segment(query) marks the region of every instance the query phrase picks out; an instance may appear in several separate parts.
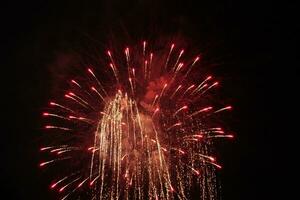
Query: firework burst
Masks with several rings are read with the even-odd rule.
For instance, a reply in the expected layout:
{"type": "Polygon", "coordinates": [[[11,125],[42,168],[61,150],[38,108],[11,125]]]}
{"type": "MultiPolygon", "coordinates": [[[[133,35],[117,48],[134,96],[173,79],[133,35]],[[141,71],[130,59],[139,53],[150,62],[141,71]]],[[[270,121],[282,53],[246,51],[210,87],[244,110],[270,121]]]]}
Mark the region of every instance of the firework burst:
{"type": "Polygon", "coordinates": [[[115,56],[111,50],[107,51],[107,66],[87,66],[85,78],[70,80],[71,87],[64,95],[64,100],[50,102],[49,107],[42,115],[48,119],[44,129],[53,132],[53,139],[49,145],[43,146],[40,150],[46,154],[49,159],[40,163],[41,168],[58,166],[60,171],[50,185],[51,190],[57,190],[62,200],[78,197],[92,199],[192,199],[196,190],[198,199],[219,199],[216,171],[221,168],[214,155],[213,140],[221,138],[233,138],[232,134],[228,134],[213,120],[223,111],[231,110],[232,106],[216,107],[202,100],[219,84],[212,76],[208,75],[200,81],[193,83],[189,80],[189,76],[201,61],[201,57],[197,56],[188,62],[184,63],[184,49],[176,49],[175,43],[158,55],[148,50],[147,43],[143,42],[139,50],[132,50],[127,47],[124,52],[124,56],[115,56]],[[106,72],[99,75],[104,67],[106,72]]]}

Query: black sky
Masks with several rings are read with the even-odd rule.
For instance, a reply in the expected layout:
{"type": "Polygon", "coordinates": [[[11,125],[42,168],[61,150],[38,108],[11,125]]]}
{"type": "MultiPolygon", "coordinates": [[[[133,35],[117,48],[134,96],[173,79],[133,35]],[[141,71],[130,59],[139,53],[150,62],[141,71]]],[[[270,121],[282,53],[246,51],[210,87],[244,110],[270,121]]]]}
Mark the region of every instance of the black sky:
{"type": "Polygon", "coordinates": [[[52,78],[49,67],[55,63],[60,55],[68,54],[70,50],[81,46],[84,40],[96,39],[102,45],[108,44],[111,38],[118,38],[119,34],[125,46],[127,38],[130,43],[147,38],[153,39],[160,36],[182,35],[193,46],[206,49],[210,57],[217,56],[217,62],[223,63],[216,71],[224,80],[224,86],[235,107],[231,127],[238,135],[234,142],[226,142],[221,148],[222,161],[225,168],[221,171],[223,199],[227,200],[248,199],[271,199],[279,195],[279,190],[283,187],[280,170],[276,159],[284,154],[278,151],[279,138],[283,131],[276,116],[279,116],[282,108],[277,109],[279,101],[278,91],[282,91],[283,87],[280,82],[282,64],[279,59],[283,54],[282,46],[284,42],[290,39],[282,34],[284,21],[281,16],[284,11],[272,2],[260,1],[191,1],[168,0],[163,2],[158,0],[149,1],[139,0],[124,1],[118,0],[98,1],[22,1],[3,5],[1,14],[2,22],[2,57],[3,97],[5,101],[3,108],[5,116],[1,133],[1,154],[2,190],[12,199],[32,200],[39,199],[53,199],[52,193],[48,191],[48,181],[37,166],[41,156],[38,152],[41,121],[40,114],[51,95],[52,78]]]}

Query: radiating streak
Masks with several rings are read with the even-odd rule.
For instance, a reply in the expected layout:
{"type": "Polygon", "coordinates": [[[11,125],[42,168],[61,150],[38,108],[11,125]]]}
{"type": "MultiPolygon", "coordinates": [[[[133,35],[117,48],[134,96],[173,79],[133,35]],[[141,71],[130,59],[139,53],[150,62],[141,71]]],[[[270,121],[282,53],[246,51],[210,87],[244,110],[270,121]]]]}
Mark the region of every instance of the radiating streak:
{"type": "Polygon", "coordinates": [[[234,138],[234,136],[232,135],[215,135],[211,136],[207,136],[207,138],[234,138]]]}
{"type": "Polygon", "coordinates": [[[172,95],[171,95],[170,99],[172,99],[178,91],[181,87],[182,89],[182,85],[179,85],[172,95]]]}
{"type": "Polygon", "coordinates": [[[44,147],[40,148],[40,151],[44,151],[52,148],[56,148],[52,146],[50,147],[44,147]]]}
{"type": "Polygon", "coordinates": [[[68,118],[63,116],[51,113],[49,113],[45,112],[44,114],[43,112],[43,116],[49,116],[58,118],[63,119],[70,120],[68,118]]]}
{"type": "Polygon", "coordinates": [[[118,77],[117,70],[113,63],[110,63],[109,65],[113,71],[115,77],[118,83],[119,83],[119,78],[118,77]]]}
{"type": "Polygon", "coordinates": [[[77,95],[71,92],[68,93],[70,94],[68,95],[73,96],[77,98],[81,101],[88,106],[90,106],[91,107],[88,102],[83,99],[77,95]]]}
{"type": "Polygon", "coordinates": [[[71,119],[75,119],[86,123],[90,123],[89,124],[93,122],[93,120],[87,118],[81,117],[71,116],[70,114],[69,118],[71,119]]]}
{"type": "Polygon", "coordinates": [[[50,102],[51,107],[52,106],[56,106],[61,108],[65,110],[67,110],[73,113],[75,112],[69,108],[65,107],[65,106],[58,104],[54,102],[50,102]]]}
{"type": "Polygon", "coordinates": [[[200,57],[201,56],[197,56],[194,60],[192,64],[190,66],[188,70],[185,75],[186,78],[187,76],[190,72],[195,64],[199,61],[200,57]]]}
{"type": "Polygon", "coordinates": [[[184,106],[180,108],[173,114],[173,117],[175,117],[180,111],[188,109],[188,107],[186,106],[184,106]]]}
{"type": "Polygon", "coordinates": [[[119,84],[119,80],[117,68],[113,58],[110,51],[107,51],[107,55],[108,54],[110,59],[112,63],[110,63],[110,67],[111,67],[114,73],[116,79],[119,84]]]}
{"type": "Polygon", "coordinates": [[[183,123],[179,122],[177,123],[176,123],[168,128],[167,129],[166,131],[168,131],[172,129],[173,128],[178,127],[176,126],[181,126],[182,124],[183,123]]]}
{"type": "Polygon", "coordinates": [[[40,165],[38,166],[42,167],[51,163],[58,161],[66,160],[72,158],[70,157],[66,157],[62,158],[54,159],[52,160],[40,163],[40,165]]]}
{"type": "Polygon", "coordinates": [[[184,97],[188,91],[189,91],[196,86],[194,84],[189,87],[187,89],[183,94],[182,97],[184,97]]]}
{"type": "Polygon", "coordinates": [[[72,130],[72,129],[64,127],[54,126],[50,125],[46,125],[45,128],[48,129],[58,129],[68,131],[72,130]]]}
{"type": "Polygon", "coordinates": [[[58,149],[54,149],[50,151],[51,153],[59,151],[66,149],[67,148],[56,148],[58,149]]]}
{"type": "Polygon", "coordinates": [[[211,164],[215,166],[220,169],[222,168],[222,166],[216,163],[208,161],[206,161],[206,162],[211,164]]]}
{"type": "Polygon", "coordinates": [[[145,60],[144,65],[144,78],[146,82],[147,78],[147,73],[148,75],[147,71],[147,68],[148,62],[149,61],[145,60]]]}
{"type": "Polygon", "coordinates": [[[89,178],[88,176],[87,178],[83,180],[83,181],[78,184],[77,188],[80,188],[89,178]]]}
{"type": "Polygon", "coordinates": [[[92,186],[96,180],[100,178],[100,175],[99,175],[93,179],[90,183],[90,186],[92,186]]]}
{"type": "Polygon", "coordinates": [[[74,80],[71,80],[72,83],[76,85],[80,88],[82,88],[80,84],[74,80]]]}
{"type": "Polygon", "coordinates": [[[162,97],[167,86],[167,84],[164,84],[164,86],[158,98],[157,102],[159,103],[161,98],[162,97]]]}
{"type": "Polygon", "coordinates": [[[209,87],[201,93],[200,94],[199,96],[203,94],[212,88],[218,85],[220,83],[216,82],[214,83],[209,87]]]}
{"type": "Polygon", "coordinates": [[[143,55],[145,58],[146,45],[146,41],[144,41],[143,44],[143,55]]]}
{"type": "Polygon", "coordinates": [[[67,94],[66,93],[65,97],[71,99],[80,105],[86,108],[89,108],[84,104],[82,103],[78,100],[71,96],[67,94]]]}
{"type": "Polygon", "coordinates": [[[90,68],[88,68],[88,72],[93,76],[99,86],[106,96],[108,96],[106,91],[105,90],[103,86],[100,82],[96,76],[90,68]]]}
{"type": "Polygon", "coordinates": [[[72,149],[68,149],[66,150],[65,150],[57,152],[58,155],[68,152],[72,151],[72,149]]]}
{"type": "Polygon", "coordinates": [[[206,87],[208,85],[206,84],[205,83],[212,78],[212,76],[208,76],[204,81],[202,81],[192,93],[192,95],[195,93],[199,92],[202,88],[206,87]],[[204,84],[207,85],[205,87],[204,84]]]}
{"type": "Polygon", "coordinates": [[[152,117],[153,119],[156,114],[157,113],[159,112],[159,108],[156,108],[153,114],[152,113],[152,117]]]}
{"type": "Polygon", "coordinates": [[[57,185],[65,180],[69,177],[71,176],[65,176],[65,177],[61,179],[55,183],[51,185],[51,189],[55,188],[57,185]]]}
{"type": "Polygon", "coordinates": [[[40,163],[40,167],[42,167],[51,163],[55,162],[57,160],[53,159],[55,160],[52,160],[45,162],[40,163]]]}
{"type": "Polygon", "coordinates": [[[215,158],[211,157],[213,156],[209,156],[202,154],[199,153],[195,154],[195,155],[206,158],[213,162],[215,161],[215,158]]]}
{"type": "Polygon", "coordinates": [[[184,63],[179,63],[177,67],[174,71],[175,71],[175,75],[176,74],[181,70],[184,65],[184,63]]]}
{"type": "Polygon", "coordinates": [[[152,107],[153,106],[156,104],[156,100],[157,100],[159,95],[155,95],[155,97],[152,103],[152,107]]]}
{"type": "Polygon", "coordinates": [[[152,67],[153,53],[150,53],[149,67],[149,68],[148,72],[149,70],[148,75],[149,80],[151,77],[152,67]]]}
{"type": "Polygon", "coordinates": [[[169,52],[167,57],[166,62],[164,66],[164,69],[167,69],[167,67],[170,57],[171,54],[175,45],[173,44],[172,44],[169,52]]]}
{"type": "Polygon", "coordinates": [[[129,78],[129,81],[132,94],[134,97],[134,90],[132,80],[133,79],[129,78]]]}
{"type": "Polygon", "coordinates": [[[79,177],[75,179],[61,188],[59,191],[60,192],[64,191],[65,189],[66,188],[81,178],[82,177],[79,177]]]}
{"type": "Polygon", "coordinates": [[[130,75],[129,71],[130,67],[130,54],[128,46],[125,50],[125,53],[127,66],[129,77],[130,75]]]}
{"type": "Polygon", "coordinates": [[[203,89],[207,87],[208,85],[209,84],[204,84],[204,85],[197,89],[197,88],[190,94],[192,95],[197,94],[199,92],[203,89]]]}
{"type": "Polygon", "coordinates": [[[214,107],[207,107],[205,108],[200,110],[193,113],[187,116],[191,117],[199,114],[203,112],[206,112],[212,109],[214,107]]]}
{"type": "Polygon", "coordinates": [[[200,172],[192,167],[189,166],[189,167],[196,175],[200,175],[200,172]]]}
{"type": "Polygon", "coordinates": [[[95,92],[96,92],[99,97],[105,102],[106,102],[104,98],[103,97],[96,88],[92,86],[91,89],[95,92]]]}
{"type": "Polygon", "coordinates": [[[175,71],[175,67],[176,67],[181,57],[184,52],[183,48],[180,52],[180,53],[173,67],[173,71],[175,71]]]}
{"type": "Polygon", "coordinates": [[[221,111],[230,110],[232,109],[232,106],[229,106],[225,107],[215,111],[214,113],[223,112],[221,111]]]}

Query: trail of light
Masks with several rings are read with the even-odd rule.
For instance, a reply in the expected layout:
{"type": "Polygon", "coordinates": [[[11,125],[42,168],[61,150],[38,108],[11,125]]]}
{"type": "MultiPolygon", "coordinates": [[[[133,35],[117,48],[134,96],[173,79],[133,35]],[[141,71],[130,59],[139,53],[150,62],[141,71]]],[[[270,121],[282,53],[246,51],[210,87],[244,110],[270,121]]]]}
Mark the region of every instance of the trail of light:
{"type": "Polygon", "coordinates": [[[196,94],[202,90],[203,89],[207,87],[208,85],[209,84],[204,84],[203,86],[198,89],[196,89],[190,94],[192,95],[196,94]]]}
{"type": "Polygon", "coordinates": [[[170,57],[171,54],[175,45],[176,44],[172,44],[170,48],[170,50],[167,57],[166,62],[164,66],[164,69],[167,69],[167,67],[170,57]]]}
{"type": "Polygon", "coordinates": [[[40,163],[39,166],[42,167],[54,162],[59,161],[70,159],[72,157],[66,157],[62,158],[54,159],[52,160],[40,163]]]}
{"type": "Polygon", "coordinates": [[[213,162],[207,161],[207,163],[209,163],[215,166],[220,169],[222,169],[222,166],[218,164],[213,162]]]}
{"type": "Polygon", "coordinates": [[[65,190],[65,188],[66,188],[81,178],[82,177],[79,177],[75,179],[61,188],[60,188],[59,192],[61,192],[65,190]]]}
{"type": "MultiPolygon", "coordinates": [[[[204,81],[202,81],[192,93],[193,94],[199,92],[203,87],[204,89],[204,84],[209,80],[213,77],[212,76],[208,76],[204,81]]],[[[206,85],[205,88],[207,85],[206,83],[206,85]]]]}
{"type": "Polygon", "coordinates": [[[81,101],[85,104],[91,107],[89,103],[77,95],[71,92],[69,92],[69,95],[75,97],[81,101]]]}
{"type": "Polygon", "coordinates": [[[214,107],[208,107],[204,108],[189,115],[189,117],[191,117],[199,114],[203,112],[206,112],[212,109],[214,107]]]}
{"type": "Polygon", "coordinates": [[[181,87],[182,89],[182,85],[179,85],[171,96],[170,98],[172,99],[178,91],[181,87]]]}
{"type": "Polygon", "coordinates": [[[69,118],[70,119],[74,119],[82,122],[89,123],[89,124],[93,122],[93,120],[86,118],[82,117],[78,117],[70,115],[69,118]]]}
{"type": "Polygon", "coordinates": [[[52,148],[56,148],[52,146],[50,147],[44,147],[40,148],[40,151],[44,151],[52,148]]]}
{"type": "Polygon", "coordinates": [[[158,100],[159,95],[155,95],[155,97],[152,103],[152,105],[153,107],[156,103],[157,98],[158,100]]]}
{"type": "Polygon", "coordinates": [[[166,131],[168,131],[172,129],[173,128],[178,127],[176,126],[181,126],[182,124],[183,123],[179,122],[177,123],[176,123],[168,128],[167,129],[166,131]]]}
{"type": "Polygon", "coordinates": [[[146,45],[146,41],[143,41],[143,55],[145,58],[146,45]]]}
{"type": "Polygon", "coordinates": [[[202,154],[199,153],[195,154],[195,155],[209,159],[212,163],[213,162],[215,161],[215,158],[211,156],[209,156],[202,154]]]}
{"type": "Polygon", "coordinates": [[[70,149],[66,150],[65,150],[57,152],[57,156],[58,155],[68,152],[73,151],[70,149]]]}
{"type": "Polygon", "coordinates": [[[83,181],[78,184],[77,188],[80,188],[89,178],[88,176],[87,178],[83,180],[83,181]]]}
{"type": "Polygon", "coordinates": [[[134,96],[134,92],[132,80],[133,79],[129,78],[130,86],[133,97],[134,96]]]}
{"type": "Polygon", "coordinates": [[[223,112],[221,111],[230,110],[232,109],[232,106],[229,106],[225,107],[215,111],[214,113],[223,112]]]}
{"type": "Polygon", "coordinates": [[[188,91],[189,91],[196,86],[194,84],[189,87],[187,89],[183,94],[182,97],[184,97],[188,91]]]}
{"type": "Polygon", "coordinates": [[[49,113],[45,112],[44,114],[43,112],[43,116],[48,116],[55,117],[63,119],[69,120],[69,119],[63,116],[51,113],[49,113]]]}
{"type": "Polygon", "coordinates": [[[125,50],[125,53],[127,66],[129,77],[130,75],[130,52],[128,46],[125,50]]]}
{"type": "Polygon", "coordinates": [[[159,103],[161,98],[162,98],[162,97],[167,86],[167,84],[164,84],[164,86],[158,98],[157,102],[159,103]]]}
{"type": "Polygon", "coordinates": [[[48,129],[58,129],[68,131],[72,130],[72,129],[64,127],[53,126],[51,125],[46,125],[45,128],[48,129]]]}
{"type": "Polygon", "coordinates": [[[200,94],[199,96],[203,94],[212,88],[218,85],[220,83],[216,82],[214,83],[209,87],[201,93],[200,94]]]}
{"type": "Polygon", "coordinates": [[[80,84],[74,80],[71,80],[71,82],[80,88],[82,88],[80,84]]]}
{"type": "Polygon", "coordinates": [[[148,77],[150,80],[151,76],[152,64],[153,57],[153,53],[150,53],[149,67],[148,77]]]}
{"type": "Polygon", "coordinates": [[[156,114],[157,113],[159,112],[159,108],[156,108],[152,116],[153,119],[156,114]]]}
{"type": "Polygon", "coordinates": [[[66,149],[67,148],[56,148],[58,149],[54,149],[50,151],[51,153],[59,151],[66,149]]]}
{"type": "Polygon", "coordinates": [[[113,63],[110,63],[109,65],[113,71],[113,73],[118,83],[119,83],[119,78],[118,77],[117,70],[113,63]]]}
{"type": "Polygon", "coordinates": [[[100,178],[100,175],[99,175],[93,179],[90,183],[90,186],[92,186],[96,180],[100,178]]]}
{"type": "Polygon", "coordinates": [[[55,188],[57,185],[65,180],[69,177],[71,176],[65,176],[65,177],[56,182],[50,186],[51,189],[55,188]]]}
{"type": "Polygon", "coordinates": [[[199,138],[203,138],[203,135],[186,135],[188,136],[184,136],[183,138],[187,138],[194,137],[199,138]]]}
{"type": "Polygon", "coordinates": [[[119,80],[117,68],[113,58],[110,51],[107,51],[107,53],[112,63],[110,63],[110,67],[111,67],[114,73],[116,79],[119,84],[119,80]]]}
{"type": "Polygon", "coordinates": [[[180,111],[188,109],[188,107],[186,106],[184,106],[180,108],[173,114],[173,117],[175,117],[180,111]]]}
{"type": "Polygon", "coordinates": [[[175,74],[176,74],[181,70],[184,65],[184,63],[179,63],[177,68],[175,70],[175,74]]]}
{"type": "Polygon", "coordinates": [[[75,112],[69,108],[66,107],[62,105],[58,104],[54,102],[53,102],[48,103],[52,106],[56,106],[62,108],[62,109],[67,110],[73,113],[75,112]]]}
{"type": "Polygon", "coordinates": [[[94,73],[89,67],[88,70],[88,71],[93,77],[96,81],[99,86],[106,96],[108,96],[106,91],[105,90],[103,86],[98,79],[94,73]]]}
{"type": "Polygon", "coordinates": [[[234,138],[234,136],[232,135],[215,135],[211,136],[206,137],[208,138],[234,138]]]}
{"type": "Polygon", "coordinates": [[[70,99],[74,101],[80,105],[86,108],[89,108],[84,104],[82,103],[78,100],[71,96],[67,94],[66,93],[65,97],[70,99]]]}
{"type": "Polygon", "coordinates": [[[93,85],[91,88],[91,90],[92,90],[97,93],[97,94],[101,99],[102,100],[105,102],[105,100],[101,94],[99,92],[93,85]]]}
{"type": "Polygon", "coordinates": [[[42,167],[51,163],[55,162],[55,160],[56,159],[45,162],[40,163],[40,165],[38,166],[42,167]]]}
{"type": "Polygon", "coordinates": [[[189,166],[189,167],[196,175],[200,175],[200,172],[192,167],[189,166]]]}
{"type": "Polygon", "coordinates": [[[148,62],[149,61],[145,60],[144,65],[144,78],[146,82],[147,78],[147,73],[148,75],[147,71],[147,68],[148,62]]]}
{"type": "Polygon", "coordinates": [[[185,75],[186,78],[187,76],[190,72],[195,64],[200,60],[200,56],[197,56],[194,60],[192,64],[190,66],[188,70],[185,75]]]}
{"type": "Polygon", "coordinates": [[[180,52],[178,57],[173,67],[173,71],[175,71],[175,69],[181,57],[184,52],[183,48],[180,52]]]}

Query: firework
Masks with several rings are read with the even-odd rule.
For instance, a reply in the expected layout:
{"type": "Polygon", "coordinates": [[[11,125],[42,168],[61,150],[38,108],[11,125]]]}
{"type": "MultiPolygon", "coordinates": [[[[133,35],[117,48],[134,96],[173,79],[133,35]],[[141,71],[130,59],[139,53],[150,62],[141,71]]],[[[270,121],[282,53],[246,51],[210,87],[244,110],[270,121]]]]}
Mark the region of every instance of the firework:
{"type": "Polygon", "coordinates": [[[43,146],[40,150],[49,157],[40,163],[40,167],[59,168],[56,178],[50,183],[50,189],[58,192],[61,200],[72,199],[76,197],[95,199],[190,199],[195,197],[195,191],[198,199],[219,199],[216,171],[221,168],[214,155],[214,140],[221,138],[233,138],[232,134],[227,134],[224,129],[216,125],[213,119],[218,117],[221,112],[231,110],[231,106],[220,107],[207,104],[207,101],[201,101],[219,85],[212,76],[208,75],[198,82],[191,83],[189,76],[201,60],[200,56],[195,56],[190,63],[184,61],[184,49],[179,49],[173,44],[159,55],[149,51],[147,42],[143,42],[139,50],[126,47],[122,58],[116,58],[113,51],[107,51],[107,66],[86,66],[86,76],[79,81],[75,79],[70,80],[71,87],[64,95],[64,100],[51,101],[47,110],[42,116],[48,119],[44,130],[53,132],[53,140],[50,145],[43,146]]]}

